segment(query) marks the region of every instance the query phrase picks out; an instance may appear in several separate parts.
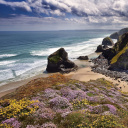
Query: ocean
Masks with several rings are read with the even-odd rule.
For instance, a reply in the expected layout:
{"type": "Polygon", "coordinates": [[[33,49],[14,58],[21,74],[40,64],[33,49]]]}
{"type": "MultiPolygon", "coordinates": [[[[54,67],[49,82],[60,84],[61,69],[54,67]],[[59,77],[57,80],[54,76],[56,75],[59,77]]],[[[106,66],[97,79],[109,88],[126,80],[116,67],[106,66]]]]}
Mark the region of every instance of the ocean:
{"type": "Polygon", "coordinates": [[[16,81],[28,78],[42,73],[46,71],[45,70],[47,65],[47,59],[48,55],[49,55],[61,47],[66,48],[64,49],[68,52],[69,58],[69,59],[74,60],[79,56],[83,56],[88,55],[94,52],[99,44],[101,44],[104,37],[108,36],[112,33],[116,31],[114,30],[78,30],[74,31],[49,31],[29,32],[0,32],[0,85],[2,85],[9,82],[16,81]]]}

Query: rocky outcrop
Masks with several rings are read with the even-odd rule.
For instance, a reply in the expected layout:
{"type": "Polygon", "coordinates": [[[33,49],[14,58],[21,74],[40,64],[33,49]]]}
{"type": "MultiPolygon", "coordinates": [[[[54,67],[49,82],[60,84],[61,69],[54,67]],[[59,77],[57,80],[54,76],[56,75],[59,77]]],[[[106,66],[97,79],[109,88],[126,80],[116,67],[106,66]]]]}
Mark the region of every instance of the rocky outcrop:
{"type": "Polygon", "coordinates": [[[61,48],[55,52],[48,57],[48,64],[46,70],[48,72],[58,72],[67,73],[72,71],[77,70],[78,67],[76,66],[78,65],[74,65],[76,64],[68,59],[68,54],[65,50],[64,48],[61,48]]]}
{"type": "Polygon", "coordinates": [[[103,45],[99,45],[97,48],[98,49],[94,52],[98,53],[96,52],[102,52],[110,47],[106,46],[108,45],[101,46],[103,45]]]}
{"type": "Polygon", "coordinates": [[[93,65],[92,69],[95,73],[96,72],[100,73],[104,75],[109,76],[116,79],[119,78],[124,81],[128,81],[128,33],[125,33],[125,35],[124,33],[113,47],[106,50],[103,50],[102,54],[97,58],[92,60],[92,62],[94,63],[94,67],[93,65]]]}
{"type": "Polygon", "coordinates": [[[118,39],[119,37],[119,36],[118,32],[116,32],[112,34],[111,33],[110,38],[114,39],[118,39]]]}
{"type": "Polygon", "coordinates": [[[125,34],[123,33],[127,33],[128,32],[128,28],[124,28],[122,29],[118,32],[119,36],[125,34]]]}
{"type": "Polygon", "coordinates": [[[122,36],[123,34],[128,32],[128,28],[125,28],[121,29],[121,30],[110,35],[110,38],[115,39],[119,39],[119,36],[122,36]]]}
{"type": "Polygon", "coordinates": [[[80,56],[76,59],[83,60],[89,60],[88,56],[80,56]]]}
{"type": "Polygon", "coordinates": [[[103,52],[103,50],[104,50],[102,45],[100,45],[96,48],[98,49],[94,52],[103,52]]]}
{"type": "Polygon", "coordinates": [[[109,69],[114,70],[120,70],[118,69],[124,70],[128,70],[128,46],[127,46],[123,48],[124,49],[120,51],[117,55],[112,58],[109,69]]]}
{"type": "Polygon", "coordinates": [[[107,37],[103,39],[102,44],[103,45],[113,46],[114,44],[114,43],[110,37],[107,37]]]}
{"type": "Polygon", "coordinates": [[[126,33],[124,34],[120,37],[119,41],[117,41],[117,43],[112,47],[114,48],[110,48],[108,49],[103,51],[102,55],[107,59],[110,61],[111,61],[111,59],[115,56],[122,50],[124,50],[122,49],[128,45],[128,33],[126,33]]]}

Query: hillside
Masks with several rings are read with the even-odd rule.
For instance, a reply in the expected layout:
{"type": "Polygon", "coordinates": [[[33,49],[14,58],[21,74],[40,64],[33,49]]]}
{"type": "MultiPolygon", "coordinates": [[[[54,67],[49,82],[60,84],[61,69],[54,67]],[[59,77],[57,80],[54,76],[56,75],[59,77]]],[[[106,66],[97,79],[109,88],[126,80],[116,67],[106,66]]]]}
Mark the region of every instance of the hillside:
{"type": "Polygon", "coordinates": [[[10,128],[8,127],[20,128],[18,127],[25,128],[102,128],[100,127],[109,128],[128,128],[128,95],[122,92],[114,85],[110,82],[103,79],[99,79],[95,81],[83,82],[78,81],[70,79],[60,74],[56,74],[51,76],[47,78],[39,78],[29,82],[28,84],[23,86],[16,90],[16,92],[7,95],[2,98],[0,102],[0,119],[1,123],[0,127],[5,127],[10,128]]]}

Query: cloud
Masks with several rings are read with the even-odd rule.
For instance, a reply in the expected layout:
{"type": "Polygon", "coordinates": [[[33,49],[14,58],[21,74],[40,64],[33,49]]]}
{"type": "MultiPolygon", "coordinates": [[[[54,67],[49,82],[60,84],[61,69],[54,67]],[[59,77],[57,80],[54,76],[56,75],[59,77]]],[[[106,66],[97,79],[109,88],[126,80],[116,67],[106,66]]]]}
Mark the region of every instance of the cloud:
{"type": "Polygon", "coordinates": [[[51,14],[59,16],[64,16],[68,13],[78,16],[82,17],[95,16],[120,16],[125,15],[123,16],[128,16],[128,4],[127,0],[106,0],[108,1],[102,0],[28,0],[20,2],[8,2],[4,0],[0,0],[0,4],[4,4],[5,5],[10,6],[13,8],[14,8],[18,7],[23,8],[28,11],[33,11],[39,13],[39,14],[42,13],[49,15],[51,14]]]}
{"type": "MultiPolygon", "coordinates": [[[[119,16],[126,15],[127,17],[128,9],[128,4],[127,0],[106,0],[108,1],[100,0],[29,0],[27,1],[29,5],[29,6],[34,8],[37,12],[43,12],[49,14],[53,14],[56,10],[60,12],[61,13],[70,13],[81,17],[94,16],[119,16]]],[[[58,16],[58,13],[57,14],[58,16]]]]}
{"type": "Polygon", "coordinates": [[[11,19],[8,19],[8,21],[5,21],[5,19],[0,19],[0,24],[6,24],[4,23],[11,24],[22,24],[27,25],[32,24],[36,26],[37,25],[47,24],[47,25],[51,24],[51,25],[55,24],[59,24],[60,26],[64,25],[65,26],[67,25],[70,29],[70,26],[74,25],[74,27],[87,28],[85,27],[91,26],[89,27],[94,27],[98,26],[98,28],[102,26],[115,26],[115,28],[120,26],[126,26],[128,25],[127,20],[128,22],[128,4],[127,0],[77,0],[29,0],[18,2],[8,2],[4,0],[0,0],[0,4],[3,4],[11,7],[15,9],[16,8],[22,8],[29,12],[32,12],[33,16],[31,14],[31,18],[30,16],[26,14],[26,16],[22,15],[17,15],[11,19]]]}
{"type": "Polygon", "coordinates": [[[2,0],[0,0],[0,4],[3,4],[7,6],[11,6],[13,8],[22,8],[29,12],[31,12],[32,11],[30,6],[28,5],[29,4],[24,1],[20,2],[9,2],[2,0]]]}

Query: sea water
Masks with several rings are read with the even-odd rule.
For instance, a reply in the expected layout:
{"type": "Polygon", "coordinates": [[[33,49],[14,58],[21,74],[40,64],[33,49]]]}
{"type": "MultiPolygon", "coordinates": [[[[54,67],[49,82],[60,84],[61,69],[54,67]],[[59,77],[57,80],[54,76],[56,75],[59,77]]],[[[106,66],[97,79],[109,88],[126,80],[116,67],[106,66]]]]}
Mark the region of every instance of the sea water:
{"type": "Polygon", "coordinates": [[[110,35],[112,33],[116,31],[114,30],[77,30],[75,31],[49,31],[29,32],[0,32],[0,85],[2,85],[8,82],[13,81],[17,81],[23,79],[25,79],[44,72],[46,68],[47,64],[47,57],[58,49],[62,47],[68,52],[69,59],[73,60],[80,56],[90,55],[88,54],[94,53],[98,45],[102,43],[103,38],[110,35]]]}

